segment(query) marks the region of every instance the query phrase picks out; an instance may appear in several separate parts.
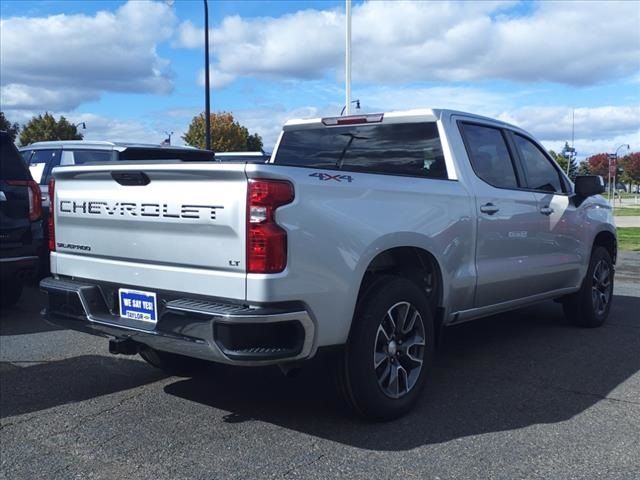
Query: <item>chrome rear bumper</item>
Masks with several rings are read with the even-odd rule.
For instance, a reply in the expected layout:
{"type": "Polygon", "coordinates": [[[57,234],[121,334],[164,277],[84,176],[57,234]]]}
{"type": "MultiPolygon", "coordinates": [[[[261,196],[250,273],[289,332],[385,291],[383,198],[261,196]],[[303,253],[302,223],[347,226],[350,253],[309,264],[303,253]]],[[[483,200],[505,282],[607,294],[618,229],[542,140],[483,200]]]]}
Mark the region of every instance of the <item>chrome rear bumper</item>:
{"type": "Polygon", "coordinates": [[[250,306],[191,298],[159,295],[158,308],[158,320],[156,324],[121,317],[112,302],[107,301],[104,287],[87,281],[70,280],[50,277],[41,281],[40,287],[48,296],[48,304],[43,314],[47,321],[63,327],[105,337],[128,338],[140,344],[159,350],[216,362],[238,365],[254,365],[277,364],[307,359],[312,355],[315,326],[308,312],[298,304],[265,306],[250,306]]]}

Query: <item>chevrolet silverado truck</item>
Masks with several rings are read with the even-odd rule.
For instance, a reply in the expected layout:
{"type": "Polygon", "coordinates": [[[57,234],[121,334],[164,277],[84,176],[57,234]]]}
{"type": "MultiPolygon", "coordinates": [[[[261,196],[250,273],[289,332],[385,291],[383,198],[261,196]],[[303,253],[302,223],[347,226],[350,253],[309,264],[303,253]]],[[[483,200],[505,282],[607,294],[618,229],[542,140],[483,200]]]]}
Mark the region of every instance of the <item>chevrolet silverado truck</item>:
{"type": "Polygon", "coordinates": [[[444,327],[551,299],[561,302],[568,317],[579,326],[597,327],[605,321],[611,307],[617,243],[611,208],[600,195],[604,188],[601,177],[578,177],[574,185],[533,137],[516,126],[459,111],[423,110],[289,121],[284,127],[271,158],[267,164],[199,161],[153,161],[55,168],[50,186],[51,210],[50,221],[51,277],[40,282],[49,299],[45,315],[57,325],[109,337],[111,353],[139,354],[152,365],[169,370],[191,359],[250,366],[272,364],[295,368],[326,349],[333,351],[341,393],[356,412],[373,419],[391,419],[406,413],[415,403],[430,375],[437,341],[444,327]]]}

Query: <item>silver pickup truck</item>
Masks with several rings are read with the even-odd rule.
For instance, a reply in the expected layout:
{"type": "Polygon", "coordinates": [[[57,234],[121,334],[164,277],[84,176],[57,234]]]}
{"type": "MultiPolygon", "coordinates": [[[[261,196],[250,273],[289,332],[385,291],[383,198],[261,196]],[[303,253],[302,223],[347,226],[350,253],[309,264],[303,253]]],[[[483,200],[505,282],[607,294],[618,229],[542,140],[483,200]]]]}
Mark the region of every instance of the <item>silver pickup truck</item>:
{"type": "Polygon", "coordinates": [[[387,419],[403,415],[413,406],[430,374],[436,343],[444,327],[551,299],[561,301],[568,317],[580,326],[597,327],[605,321],[611,306],[617,241],[611,209],[600,195],[604,187],[600,177],[579,177],[574,185],[528,133],[512,125],[479,116],[447,110],[418,110],[391,113],[291,121],[285,125],[272,158],[265,164],[172,161],[122,162],[56,168],[50,187],[53,213],[50,217],[51,276],[40,285],[48,295],[47,319],[65,327],[109,337],[111,353],[139,354],[151,364],[171,371],[193,359],[249,366],[275,364],[290,369],[332,347],[341,392],[358,413],[370,418],[387,419]]]}

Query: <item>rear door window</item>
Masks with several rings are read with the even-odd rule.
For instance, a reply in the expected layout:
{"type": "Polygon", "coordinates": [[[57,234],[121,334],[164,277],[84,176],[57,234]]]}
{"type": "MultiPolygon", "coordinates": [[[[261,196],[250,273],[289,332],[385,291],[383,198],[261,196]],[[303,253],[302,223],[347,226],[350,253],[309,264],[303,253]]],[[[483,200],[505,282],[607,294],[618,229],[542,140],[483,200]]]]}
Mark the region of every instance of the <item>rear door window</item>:
{"type": "Polygon", "coordinates": [[[275,164],[337,170],[443,179],[447,178],[445,163],[436,123],[432,122],[417,123],[358,125],[335,127],[318,127],[287,131],[283,135],[274,160],[275,164]]]}
{"type": "Polygon", "coordinates": [[[483,125],[464,123],[460,123],[460,128],[467,152],[473,169],[477,176],[490,185],[500,188],[517,189],[519,186],[513,163],[504,135],[501,129],[483,125]]]}

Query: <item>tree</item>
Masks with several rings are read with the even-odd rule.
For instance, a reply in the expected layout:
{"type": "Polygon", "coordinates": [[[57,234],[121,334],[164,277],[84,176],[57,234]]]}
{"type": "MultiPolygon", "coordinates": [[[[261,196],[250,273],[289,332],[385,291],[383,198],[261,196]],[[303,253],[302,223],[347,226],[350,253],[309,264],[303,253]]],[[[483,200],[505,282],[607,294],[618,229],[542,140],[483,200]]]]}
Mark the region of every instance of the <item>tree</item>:
{"type": "Polygon", "coordinates": [[[550,149],[549,153],[552,157],[558,164],[564,172],[568,174],[568,175],[573,181],[577,175],[578,169],[578,165],[575,156],[575,151],[570,147],[566,141],[561,153],[557,153],[550,149]],[[569,163],[569,170],[567,173],[567,167],[569,163]]]}
{"type": "Polygon", "coordinates": [[[590,171],[592,175],[599,175],[603,176],[606,180],[608,178],[609,160],[608,154],[604,153],[593,155],[587,158],[586,161],[589,167],[589,171],[590,171]]]}
{"type": "Polygon", "coordinates": [[[619,160],[619,164],[622,170],[622,180],[626,183],[630,184],[634,183],[636,184],[640,184],[640,152],[634,152],[623,157],[619,160]]]}
{"type": "MultiPolygon", "coordinates": [[[[256,133],[250,135],[248,129],[237,122],[231,113],[225,112],[215,113],[210,114],[212,150],[219,152],[248,151],[261,151],[263,145],[261,137],[256,133]]],[[[193,118],[186,133],[182,138],[187,144],[199,148],[206,148],[205,129],[205,115],[202,113],[193,118]]]]}
{"type": "Polygon", "coordinates": [[[587,161],[583,161],[579,164],[576,177],[577,176],[585,176],[592,175],[589,165],[587,161]]]}
{"type": "Polygon", "coordinates": [[[20,133],[20,145],[23,146],[39,141],[64,140],[83,140],[83,135],[79,133],[75,125],[72,124],[62,115],[58,121],[48,112],[43,115],[39,115],[33,118],[25,125],[20,133]]]}
{"type": "Polygon", "coordinates": [[[4,112],[0,112],[0,130],[4,130],[8,132],[11,139],[14,143],[19,132],[20,128],[18,123],[12,123],[5,117],[4,112]]]}

